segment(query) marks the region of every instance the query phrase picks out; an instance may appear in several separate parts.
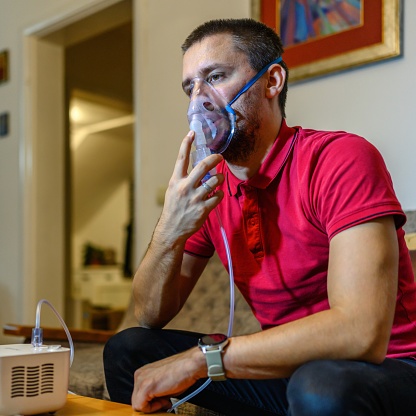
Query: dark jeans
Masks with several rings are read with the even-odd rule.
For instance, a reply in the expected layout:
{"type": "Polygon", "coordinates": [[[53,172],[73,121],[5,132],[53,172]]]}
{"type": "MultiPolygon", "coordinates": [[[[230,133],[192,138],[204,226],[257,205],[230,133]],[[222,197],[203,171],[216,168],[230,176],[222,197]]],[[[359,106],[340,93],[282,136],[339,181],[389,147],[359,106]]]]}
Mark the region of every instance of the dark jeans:
{"type": "MultiPolygon", "coordinates": [[[[386,359],[381,365],[377,365],[356,361],[330,360],[312,361],[302,366],[288,379],[252,380],[243,380],[229,379],[224,382],[211,382],[208,387],[193,398],[190,402],[226,415],[245,415],[338,416],[350,415],[393,416],[416,416],[416,361],[412,359],[386,359]]],[[[131,328],[117,334],[109,340],[104,349],[104,364],[107,386],[112,401],[130,404],[134,381],[133,376],[135,370],[144,365],[195,346],[198,338],[201,334],[181,331],[163,330],[152,330],[141,328],[131,328]]],[[[202,379],[192,390],[204,382],[202,379]]],[[[189,391],[180,397],[188,395],[189,391]]]]}

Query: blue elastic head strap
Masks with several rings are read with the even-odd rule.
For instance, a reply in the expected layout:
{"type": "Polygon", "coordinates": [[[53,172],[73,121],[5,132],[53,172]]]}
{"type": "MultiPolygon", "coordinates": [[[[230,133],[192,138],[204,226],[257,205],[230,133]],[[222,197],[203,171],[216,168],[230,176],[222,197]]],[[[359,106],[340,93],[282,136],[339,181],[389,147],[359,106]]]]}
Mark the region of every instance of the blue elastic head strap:
{"type": "Polygon", "coordinates": [[[230,143],[235,131],[236,117],[236,112],[232,109],[231,105],[243,94],[266,72],[271,65],[279,63],[282,61],[282,57],[279,57],[265,66],[250,80],[247,83],[236,95],[224,108],[228,114],[230,122],[230,132],[226,141],[220,149],[216,150],[216,153],[223,153],[227,148],[230,143]]]}
{"type": "Polygon", "coordinates": [[[244,93],[265,73],[271,65],[279,63],[282,61],[282,57],[279,57],[265,66],[249,81],[247,83],[237,94],[228,104],[226,108],[227,110],[231,109],[234,114],[234,112],[230,106],[244,93]]]}

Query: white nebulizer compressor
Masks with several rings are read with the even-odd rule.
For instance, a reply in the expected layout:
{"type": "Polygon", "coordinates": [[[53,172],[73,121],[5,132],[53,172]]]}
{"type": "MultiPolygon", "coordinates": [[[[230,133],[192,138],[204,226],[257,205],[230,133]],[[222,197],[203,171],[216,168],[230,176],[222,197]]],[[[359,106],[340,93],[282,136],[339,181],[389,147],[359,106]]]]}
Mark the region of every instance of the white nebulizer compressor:
{"type": "Polygon", "coordinates": [[[37,348],[29,344],[0,345],[0,415],[31,415],[55,411],[65,406],[68,389],[69,371],[69,349],[58,346],[51,346],[43,348],[37,348]]]}
{"type": "Polygon", "coordinates": [[[68,393],[69,377],[69,371],[73,358],[73,346],[72,339],[66,326],[62,319],[50,303],[42,299],[38,304],[36,326],[32,331],[32,344],[18,344],[0,345],[0,416],[25,415],[33,415],[50,412],[54,412],[64,407],[68,393]],[[59,345],[44,345],[42,341],[42,330],[39,325],[40,303],[48,303],[57,315],[63,325],[71,348],[66,348],[59,345]]]}

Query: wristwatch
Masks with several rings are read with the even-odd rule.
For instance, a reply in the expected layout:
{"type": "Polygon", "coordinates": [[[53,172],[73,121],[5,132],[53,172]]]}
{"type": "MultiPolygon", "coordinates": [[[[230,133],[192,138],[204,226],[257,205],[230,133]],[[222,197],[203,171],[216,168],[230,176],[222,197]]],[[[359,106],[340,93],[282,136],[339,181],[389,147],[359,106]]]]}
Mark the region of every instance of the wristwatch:
{"type": "Polygon", "coordinates": [[[227,336],[223,334],[211,334],[201,337],[198,341],[198,345],[201,350],[205,355],[208,369],[208,376],[214,381],[222,381],[226,380],[221,354],[223,353],[225,348],[229,341],[227,336]]]}

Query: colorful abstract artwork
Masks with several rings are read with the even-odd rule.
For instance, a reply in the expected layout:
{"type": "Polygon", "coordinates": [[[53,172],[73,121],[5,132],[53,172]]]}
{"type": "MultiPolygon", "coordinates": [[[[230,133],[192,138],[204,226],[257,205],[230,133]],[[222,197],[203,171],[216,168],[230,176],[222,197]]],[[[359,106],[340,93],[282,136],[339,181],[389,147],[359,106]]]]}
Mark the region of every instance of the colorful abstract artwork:
{"type": "Polygon", "coordinates": [[[283,0],[280,9],[280,33],[284,46],[287,47],[301,43],[319,39],[325,36],[330,36],[340,32],[354,28],[362,24],[362,0],[283,0]]]}
{"type": "Polygon", "coordinates": [[[252,10],[259,10],[259,19],[272,28],[280,35],[285,50],[283,58],[290,70],[289,81],[292,82],[329,73],[348,69],[356,66],[401,56],[401,32],[402,0],[251,0],[260,3],[252,10]]]}

